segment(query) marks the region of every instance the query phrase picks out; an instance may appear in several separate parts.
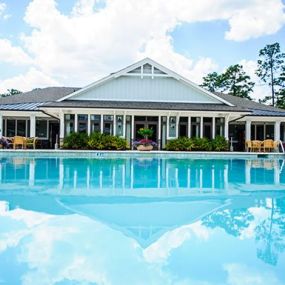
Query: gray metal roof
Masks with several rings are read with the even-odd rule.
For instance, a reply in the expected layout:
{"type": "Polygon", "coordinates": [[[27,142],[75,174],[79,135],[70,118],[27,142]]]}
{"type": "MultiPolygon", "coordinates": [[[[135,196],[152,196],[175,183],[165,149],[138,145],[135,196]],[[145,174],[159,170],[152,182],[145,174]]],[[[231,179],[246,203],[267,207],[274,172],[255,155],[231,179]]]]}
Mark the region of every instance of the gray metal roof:
{"type": "Polygon", "coordinates": [[[221,111],[244,112],[248,112],[247,109],[236,106],[230,106],[223,104],[208,104],[186,103],[181,103],[159,102],[138,102],[114,101],[103,101],[71,100],[66,100],[59,102],[53,102],[42,105],[49,108],[57,107],[88,108],[96,108],[119,109],[133,109],[156,110],[175,110],[188,111],[192,110],[201,111],[221,111]]]}
{"type": "Polygon", "coordinates": [[[59,99],[80,89],[81,88],[67,87],[48,87],[46,88],[40,88],[34,89],[31,91],[15,95],[4,97],[0,97],[0,105],[7,104],[29,103],[35,103],[50,102],[55,101],[59,99]]]}
{"type": "Polygon", "coordinates": [[[246,99],[231,95],[227,94],[219,93],[214,93],[217,95],[221,98],[233,104],[233,105],[241,107],[251,111],[251,116],[285,116],[285,110],[271,106],[259,103],[246,99]]]}
{"type": "Polygon", "coordinates": [[[8,104],[0,104],[0,110],[5,110],[22,111],[37,111],[39,106],[43,105],[45,103],[41,102],[39,103],[26,103],[8,104]]]}
{"type": "Polygon", "coordinates": [[[37,111],[42,106],[46,108],[61,107],[84,108],[99,108],[122,109],[138,109],[161,110],[183,110],[188,111],[192,110],[201,111],[220,111],[243,112],[251,116],[272,116],[285,117],[285,110],[266,105],[231,95],[220,93],[215,93],[216,95],[234,105],[235,106],[228,106],[224,104],[206,104],[184,103],[151,102],[136,102],[114,101],[97,101],[69,100],[65,100],[61,102],[56,102],[57,100],[70,94],[80,89],[81,88],[69,87],[49,87],[41,89],[39,88],[31,91],[16,95],[0,98],[0,110],[31,111],[37,111]]]}

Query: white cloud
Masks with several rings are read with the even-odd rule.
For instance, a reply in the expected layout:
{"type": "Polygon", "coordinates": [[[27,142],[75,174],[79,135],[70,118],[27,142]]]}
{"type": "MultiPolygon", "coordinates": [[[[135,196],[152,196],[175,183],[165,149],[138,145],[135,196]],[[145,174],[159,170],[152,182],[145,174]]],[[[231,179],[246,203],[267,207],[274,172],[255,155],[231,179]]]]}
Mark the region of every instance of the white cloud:
{"type": "Polygon", "coordinates": [[[283,26],[285,22],[284,7],[282,1],[269,0],[265,1],[256,0],[254,1],[248,1],[253,3],[244,9],[236,11],[229,20],[230,27],[230,31],[226,32],[226,38],[230,40],[243,41],[251,38],[255,38],[259,37],[263,35],[270,35],[275,33],[283,26]]]}
{"type": "Polygon", "coordinates": [[[0,38],[0,63],[10,63],[16,65],[25,65],[32,64],[32,60],[29,56],[22,48],[13,46],[11,42],[9,40],[0,38]]]}
{"type": "Polygon", "coordinates": [[[4,92],[8,89],[14,88],[15,89],[22,91],[22,92],[31,90],[35,88],[36,87],[38,88],[50,86],[59,86],[58,82],[42,72],[32,67],[25,74],[21,74],[11,78],[0,81],[0,93],[4,92]]]}
{"type": "Polygon", "coordinates": [[[279,285],[283,284],[276,276],[273,271],[268,270],[262,271],[254,269],[256,268],[248,267],[243,264],[239,264],[235,263],[233,264],[228,264],[224,266],[224,267],[228,274],[228,280],[227,284],[232,285],[250,285],[254,284],[259,285],[264,285],[268,284],[273,285],[279,285]]]}
{"type": "Polygon", "coordinates": [[[274,33],[280,29],[284,22],[283,4],[281,0],[271,0],[267,1],[253,0],[246,1],[208,0],[179,1],[173,0],[134,1],[130,0],[107,0],[103,8],[95,9],[100,1],[93,0],[78,0],[69,15],[62,14],[57,7],[55,0],[32,0],[26,9],[25,18],[26,23],[32,28],[32,32],[24,34],[21,38],[25,48],[32,57],[35,67],[49,78],[53,78],[62,85],[74,85],[81,86],[92,82],[100,77],[123,67],[145,56],[151,57],[195,82],[199,83],[205,74],[214,70],[218,66],[209,58],[202,58],[196,61],[175,51],[170,32],[182,23],[191,23],[204,21],[221,20],[228,21],[230,27],[225,36],[229,39],[239,41],[274,33]],[[39,11],[46,11],[40,14],[39,11]]]}
{"type": "Polygon", "coordinates": [[[250,60],[241,60],[240,63],[247,74],[251,77],[251,81],[255,82],[256,83],[255,85],[253,94],[250,96],[257,101],[259,100],[257,99],[265,99],[263,98],[271,94],[270,87],[263,82],[261,82],[261,81],[255,73],[256,69],[257,69],[257,65],[256,61],[250,60]]]}

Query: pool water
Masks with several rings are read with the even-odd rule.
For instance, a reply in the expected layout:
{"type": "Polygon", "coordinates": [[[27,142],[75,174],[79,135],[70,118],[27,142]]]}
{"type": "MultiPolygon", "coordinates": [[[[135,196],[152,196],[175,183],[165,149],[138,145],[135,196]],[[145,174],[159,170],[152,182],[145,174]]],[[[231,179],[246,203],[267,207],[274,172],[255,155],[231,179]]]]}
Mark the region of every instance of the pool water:
{"type": "Polygon", "coordinates": [[[281,159],[185,159],[140,157],[119,159],[103,158],[65,158],[25,157],[17,155],[0,156],[0,284],[21,285],[114,284],[123,285],[127,284],[224,285],[285,284],[285,161],[281,159]]]}

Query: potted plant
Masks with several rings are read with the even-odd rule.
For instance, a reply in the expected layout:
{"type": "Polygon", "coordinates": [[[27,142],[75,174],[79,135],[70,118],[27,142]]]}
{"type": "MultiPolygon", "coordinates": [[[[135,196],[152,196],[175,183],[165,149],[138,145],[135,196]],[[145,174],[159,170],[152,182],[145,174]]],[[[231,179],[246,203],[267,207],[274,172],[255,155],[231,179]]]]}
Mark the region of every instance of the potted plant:
{"type": "Polygon", "coordinates": [[[153,134],[153,130],[148,128],[140,128],[137,133],[141,136],[145,137],[144,138],[138,141],[136,141],[132,144],[136,147],[137,150],[144,151],[148,151],[152,150],[154,146],[157,146],[157,144],[153,141],[149,139],[153,134]]]}

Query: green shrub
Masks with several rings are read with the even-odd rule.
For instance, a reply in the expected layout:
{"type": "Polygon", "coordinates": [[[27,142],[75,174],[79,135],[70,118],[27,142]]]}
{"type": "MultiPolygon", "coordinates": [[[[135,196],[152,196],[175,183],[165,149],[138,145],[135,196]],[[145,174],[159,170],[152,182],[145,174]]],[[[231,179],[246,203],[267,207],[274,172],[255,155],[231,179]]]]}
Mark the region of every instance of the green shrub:
{"type": "Polygon", "coordinates": [[[210,139],[204,138],[195,138],[197,137],[193,138],[193,144],[194,142],[193,150],[200,151],[210,151],[212,150],[212,146],[210,141],[208,140],[210,139]]]}
{"type": "Polygon", "coordinates": [[[171,151],[190,151],[193,147],[194,146],[193,141],[191,138],[183,137],[179,137],[181,138],[173,139],[168,141],[165,147],[166,150],[171,151]]]}
{"type": "Polygon", "coordinates": [[[63,148],[68,149],[86,149],[87,147],[88,139],[88,135],[85,133],[77,133],[73,132],[64,138],[63,147],[63,148]]]}
{"type": "Polygon", "coordinates": [[[211,141],[212,146],[212,150],[215,151],[227,151],[228,149],[228,143],[225,138],[221,136],[217,136],[216,138],[211,141]]]}
{"type": "Polygon", "coordinates": [[[122,138],[115,136],[108,135],[95,132],[90,135],[89,139],[87,144],[89,149],[100,150],[124,150],[128,149],[128,145],[126,140],[122,138]]]}
{"type": "Polygon", "coordinates": [[[65,149],[83,149],[104,150],[124,150],[128,149],[128,145],[126,140],[122,138],[115,136],[108,135],[99,133],[100,132],[94,132],[89,136],[85,133],[72,133],[66,137],[64,138],[63,147],[65,149]]]}
{"type": "Polygon", "coordinates": [[[206,138],[195,138],[197,137],[192,138],[182,137],[175,139],[169,140],[164,148],[169,151],[188,151],[192,150],[197,151],[227,151],[228,149],[228,143],[224,137],[218,136],[214,139],[210,140],[206,138]]]}

